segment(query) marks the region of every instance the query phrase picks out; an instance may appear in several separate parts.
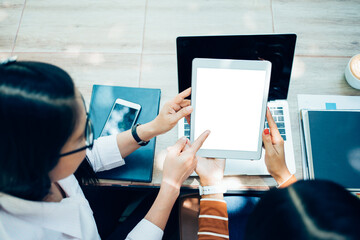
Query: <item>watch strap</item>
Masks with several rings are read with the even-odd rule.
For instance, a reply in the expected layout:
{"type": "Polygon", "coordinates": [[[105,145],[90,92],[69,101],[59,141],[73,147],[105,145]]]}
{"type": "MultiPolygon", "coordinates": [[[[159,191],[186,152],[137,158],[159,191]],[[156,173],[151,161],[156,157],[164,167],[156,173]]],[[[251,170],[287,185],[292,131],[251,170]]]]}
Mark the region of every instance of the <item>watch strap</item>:
{"type": "Polygon", "coordinates": [[[136,131],[137,127],[142,124],[138,123],[134,125],[133,124],[131,131],[133,137],[137,143],[141,146],[146,146],[149,142],[150,141],[145,141],[141,140],[136,131]]]}
{"type": "Polygon", "coordinates": [[[221,193],[225,193],[227,192],[227,188],[223,185],[219,184],[220,185],[206,186],[200,186],[199,184],[199,192],[200,196],[204,195],[215,194],[221,193]]]}

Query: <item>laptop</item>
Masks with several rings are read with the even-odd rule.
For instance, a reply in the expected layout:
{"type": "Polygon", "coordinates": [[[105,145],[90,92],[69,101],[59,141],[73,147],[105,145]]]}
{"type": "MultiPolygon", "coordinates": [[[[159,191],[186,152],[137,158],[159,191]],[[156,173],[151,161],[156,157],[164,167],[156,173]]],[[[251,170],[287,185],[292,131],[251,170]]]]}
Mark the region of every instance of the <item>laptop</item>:
{"type": "MultiPolygon", "coordinates": [[[[177,48],[178,86],[180,92],[191,86],[192,62],[193,58],[237,59],[248,60],[269,60],[272,64],[272,68],[270,80],[270,86],[268,98],[268,106],[273,115],[275,121],[284,140],[285,154],[285,158],[287,166],[293,175],[296,171],[289,110],[287,100],[296,41],[296,34],[268,34],[266,35],[245,35],[223,36],[184,36],[178,37],[176,42],[177,48]]],[[[265,163],[265,152],[263,149],[261,160],[250,160],[226,159],[225,175],[269,175],[265,163]]],[[[179,121],[178,126],[178,133],[179,137],[186,136],[190,138],[190,126],[184,119],[179,121]]],[[[268,128],[267,121],[264,126],[268,128]]]]}

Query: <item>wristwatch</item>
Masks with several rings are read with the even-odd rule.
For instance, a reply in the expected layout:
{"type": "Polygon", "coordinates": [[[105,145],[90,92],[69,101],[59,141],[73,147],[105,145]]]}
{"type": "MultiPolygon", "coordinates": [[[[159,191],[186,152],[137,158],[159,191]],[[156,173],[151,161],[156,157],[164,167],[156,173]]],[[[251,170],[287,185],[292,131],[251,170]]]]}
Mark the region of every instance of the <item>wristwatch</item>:
{"type": "Polygon", "coordinates": [[[145,141],[141,140],[136,131],[136,128],[140,125],[142,125],[138,123],[134,125],[133,126],[131,130],[132,135],[136,142],[141,146],[145,146],[151,141],[145,141]]]}
{"type": "Polygon", "coordinates": [[[227,188],[223,185],[219,184],[220,185],[207,186],[203,186],[199,185],[199,192],[200,196],[204,195],[215,194],[221,193],[225,193],[227,192],[227,188]]]}

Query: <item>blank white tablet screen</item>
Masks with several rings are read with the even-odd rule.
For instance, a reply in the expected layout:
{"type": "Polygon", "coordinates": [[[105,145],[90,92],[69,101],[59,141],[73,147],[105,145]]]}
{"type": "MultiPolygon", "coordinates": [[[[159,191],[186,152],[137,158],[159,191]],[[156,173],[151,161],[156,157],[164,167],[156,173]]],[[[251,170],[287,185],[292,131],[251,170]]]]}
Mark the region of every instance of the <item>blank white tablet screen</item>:
{"type": "Polygon", "coordinates": [[[260,123],[266,71],[258,70],[217,69],[215,68],[198,68],[197,72],[195,118],[195,129],[194,133],[195,139],[208,128],[211,132],[201,149],[225,150],[250,151],[257,151],[259,140],[260,123]]]}

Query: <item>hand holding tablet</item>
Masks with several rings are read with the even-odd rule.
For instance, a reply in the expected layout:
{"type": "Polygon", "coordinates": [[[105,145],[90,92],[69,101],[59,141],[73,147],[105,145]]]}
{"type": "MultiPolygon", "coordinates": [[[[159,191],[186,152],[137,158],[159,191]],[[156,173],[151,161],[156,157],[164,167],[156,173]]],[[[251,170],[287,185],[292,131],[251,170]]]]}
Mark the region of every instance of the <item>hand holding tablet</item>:
{"type": "Polygon", "coordinates": [[[221,158],[250,159],[260,159],[262,142],[261,138],[264,125],[267,101],[270,81],[271,63],[267,61],[241,60],[207,59],[194,58],[193,62],[192,73],[192,105],[194,110],[191,116],[191,142],[207,129],[211,130],[211,134],[198,152],[198,156],[221,158]]]}

